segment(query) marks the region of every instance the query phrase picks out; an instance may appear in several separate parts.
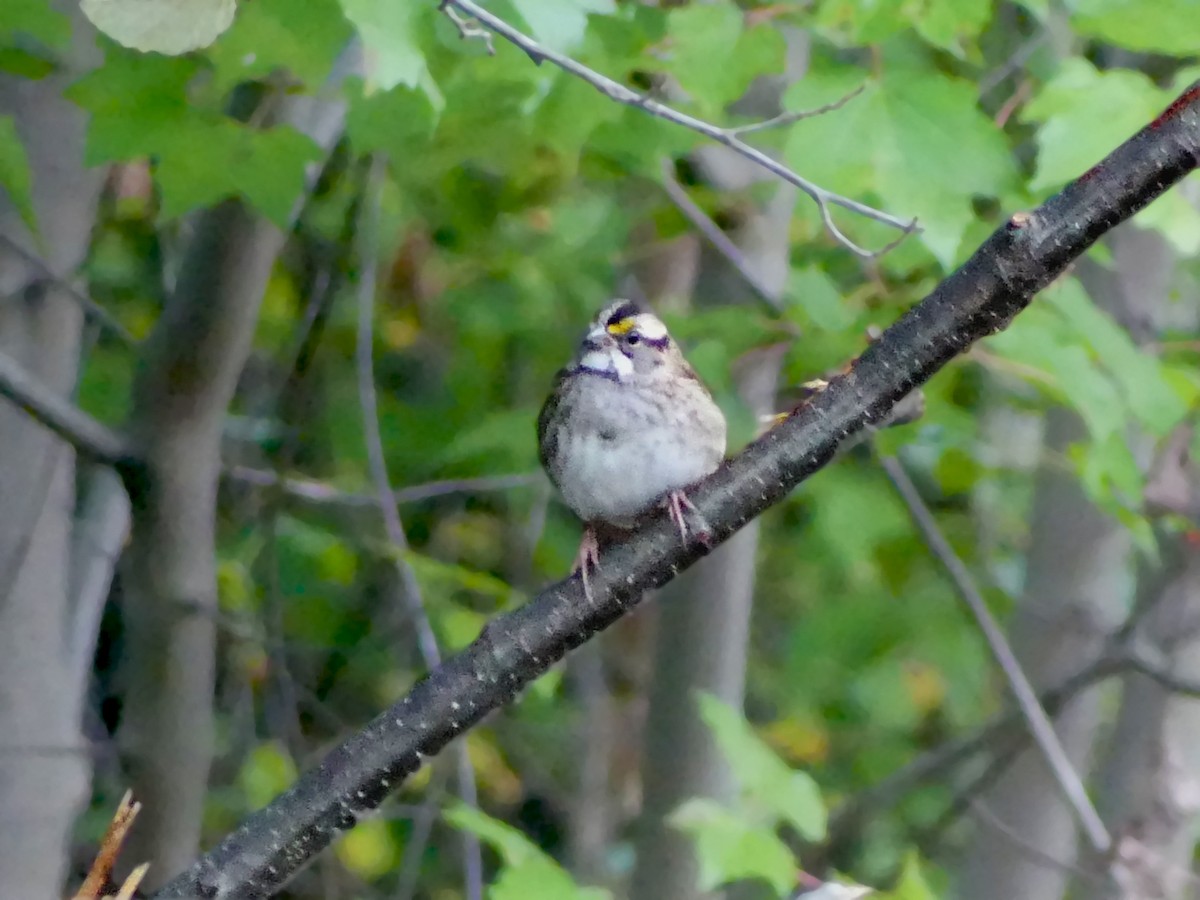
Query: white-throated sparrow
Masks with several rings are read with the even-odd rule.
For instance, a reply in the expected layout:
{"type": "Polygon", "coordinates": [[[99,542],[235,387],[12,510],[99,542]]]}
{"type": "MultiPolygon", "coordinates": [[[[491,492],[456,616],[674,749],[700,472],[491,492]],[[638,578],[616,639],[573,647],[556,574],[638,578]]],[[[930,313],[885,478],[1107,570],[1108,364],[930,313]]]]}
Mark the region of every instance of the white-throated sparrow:
{"type": "Polygon", "coordinates": [[[597,527],[631,528],[640,515],[664,501],[684,540],[688,536],[687,511],[695,515],[702,536],[709,529],[683,490],[717,469],[726,451],[726,423],[722,413],[659,319],[629,300],[616,300],[604,308],[592,322],[572,362],[561,371],[538,419],[539,456],[543,465],[566,502],[586,525],[576,562],[589,603],[588,569],[598,564],[597,527]]]}

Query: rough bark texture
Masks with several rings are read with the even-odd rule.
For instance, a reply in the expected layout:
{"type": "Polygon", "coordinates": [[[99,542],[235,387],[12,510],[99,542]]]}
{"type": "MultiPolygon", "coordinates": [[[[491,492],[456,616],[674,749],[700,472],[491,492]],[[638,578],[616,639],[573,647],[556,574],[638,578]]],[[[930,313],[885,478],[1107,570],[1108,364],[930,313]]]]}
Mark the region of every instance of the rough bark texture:
{"type": "MultiPolygon", "coordinates": [[[[91,767],[79,733],[87,661],[73,658],[69,567],[75,494],[75,456],[72,448],[16,408],[0,402],[0,896],[37,898],[59,896],[74,818],[88,794],[91,767]]],[[[92,29],[76,15],[73,40],[56,75],[35,82],[0,74],[0,114],[13,116],[31,163],[37,234],[31,236],[7,198],[0,194],[0,234],[45,259],[55,275],[70,280],[86,255],[103,172],[83,169],[84,115],[61,97],[62,89],[96,60],[92,29]]],[[[9,247],[0,245],[0,349],[21,363],[46,386],[64,397],[73,394],[79,361],[82,311],[73,299],[9,247]]]]}

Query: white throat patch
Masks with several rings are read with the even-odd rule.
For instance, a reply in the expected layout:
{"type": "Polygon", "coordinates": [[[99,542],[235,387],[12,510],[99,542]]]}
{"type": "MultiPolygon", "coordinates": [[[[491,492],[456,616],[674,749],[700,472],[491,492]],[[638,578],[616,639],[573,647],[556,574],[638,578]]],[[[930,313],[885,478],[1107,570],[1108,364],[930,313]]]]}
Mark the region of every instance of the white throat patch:
{"type": "Polygon", "coordinates": [[[615,376],[618,381],[624,381],[633,374],[633,362],[620,351],[617,347],[613,346],[605,349],[589,351],[583,355],[579,362],[579,368],[606,376],[615,376]]]}

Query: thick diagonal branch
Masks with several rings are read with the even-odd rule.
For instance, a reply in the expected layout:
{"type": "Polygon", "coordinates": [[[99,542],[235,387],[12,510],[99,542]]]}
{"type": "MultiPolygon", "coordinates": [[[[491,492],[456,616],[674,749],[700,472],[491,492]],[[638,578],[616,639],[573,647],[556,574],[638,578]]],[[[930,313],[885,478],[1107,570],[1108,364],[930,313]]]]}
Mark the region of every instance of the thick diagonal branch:
{"type": "MultiPolygon", "coordinates": [[[[1200,163],[1200,82],[1183,94],[1166,112],[1097,166],[1033,212],[1014,215],[959,269],[892,327],[824,391],[689,492],[711,526],[713,542],[722,542],[828,462],[846,438],[883,419],[901,398],[978,340],[1002,328],[1094,241],[1180,181],[1200,163]]],[[[472,645],[431,673],[404,698],[334,750],[284,794],[258,812],[156,897],[268,897],[337,836],[374,808],[429,756],[503,705],[569,651],[628,612],[646,591],[662,585],[706,552],[699,543],[681,544],[672,524],[659,517],[605,554],[593,587],[595,603],[588,603],[576,579],[554,584],[525,606],[491,621],[472,645]]]]}

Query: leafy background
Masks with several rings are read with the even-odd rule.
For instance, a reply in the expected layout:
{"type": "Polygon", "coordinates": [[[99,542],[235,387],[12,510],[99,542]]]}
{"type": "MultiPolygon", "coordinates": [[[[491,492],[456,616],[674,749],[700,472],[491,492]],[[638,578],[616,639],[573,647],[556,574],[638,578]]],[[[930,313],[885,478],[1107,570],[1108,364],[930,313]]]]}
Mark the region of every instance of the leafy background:
{"type": "MultiPolygon", "coordinates": [[[[230,479],[221,491],[219,745],[205,827],[215,837],[271,798],[338,737],[402,694],[422,673],[409,624],[389,604],[389,550],[370,512],[344,498],[370,492],[353,361],[356,264],[350,246],[367,154],[385,154],[385,260],[375,340],[383,435],[396,487],[519,474],[516,486],[459,490],[402,505],[415,570],[443,649],[465,646],[488,617],[568,571],[578,528],[536,475],[535,413],[583,324],[648,250],[690,229],[662,189],[662,160],[684,160],[703,138],[605,98],[584,83],[496,39],[494,56],[429,3],[388,0],[253,0],[209,48],[177,57],[143,53],[101,37],[103,64],[67,92],[89,115],[87,161],[114,166],[83,277],[90,293],[138,339],[154,324],[190,214],[232,196],[285,226],[318,148],[295,131],[232,114],[255,91],[317,92],[353,33],[365,42],[369,75],[346,86],[348,129],[273,274],[229,433],[229,459],[265,470],[276,465],[341,492],[332,502],[296,502],[230,479]],[[327,281],[336,293],[324,335],[299,395],[278,406],[304,310],[327,281]]],[[[1027,208],[1091,166],[1199,75],[1200,15],[1191,0],[983,3],[942,0],[650,4],[609,0],[495,0],[487,8],[545,44],[633,87],[672,85],[673,103],[720,124],[746,124],[730,107],[760,77],[782,72],[787,29],[809,39],[807,73],[784,93],[786,110],[807,110],[863,88],[843,109],[749,137],[822,186],[921,223],[923,230],[877,260],[862,262],[829,238],[813,205],[801,201],[790,227],[791,269],[780,307],[667,305],[667,320],[731,417],[738,443],[751,437],[753,417],[733,387],[732,367],[743,352],[787,338],[785,379],[799,383],[861,352],[868,325],[891,322],[946,274],[1010,211],[1027,208]]],[[[770,897],[793,888],[794,846],[823,839],[826,811],[943,740],[982,723],[1004,700],[980,640],[868,454],[843,458],[764,518],[745,721],[711,700],[703,712],[735,766],[742,797],[732,808],[698,800],[677,811],[676,824],[696,838],[706,884],[757,876],[770,897]]],[[[995,452],[984,424],[996,412],[1034,423],[1054,404],[1076,410],[1087,430],[1064,462],[1098,505],[1117,516],[1148,554],[1155,543],[1142,495],[1147,469],[1127,439],[1132,424],[1153,444],[1189,417],[1200,393],[1193,323],[1185,318],[1147,351],[1069,274],[1015,323],[932,382],[924,420],[880,439],[903,457],[1002,615],[1023,581],[1033,480],[1028,455],[995,452]]],[[[490,847],[491,897],[593,897],[560,868],[580,708],[560,670],[465,739],[480,783],[482,813],[456,805],[435,765],[336,846],[337,868],[297,881],[293,896],[392,896],[421,803],[442,811],[419,865],[422,897],[458,895],[453,829],[476,830],[490,847]]],[[[940,895],[962,828],[928,834],[953,796],[953,784],[932,784],[879,815],[837,862],[850,875],[908,900],[940,895]]],[[[614,784],[637,795],[637,711],[646,694],[644,638],[652,607],[603,641],[626,731],[614,753],[614,784]]],[[[25,79],[45,76],[70,34],[47,0],[10,0],[0,21],[0,70],[25,79]]],[[[1174,296],[1194,305],[1200,232],[1194,181],[1139,215],[1135,227],[1159,232],[1179,255],[1174,296]]],[[[116,424],[128,409],[132,354],[126,343],[102,333],[90,349],[77,394],[85,410],[116,424]]],[[[0,183],[32,225],[28,160],[13,121],[0,117],[0,183]]],[[[100,761],[92,810],[78,825],[82,849],[97,838],[123,784],[119,764],[100,761]]],[[[763,200],[762,186],[720,193],[692,179],[688,190],[719,224],[763,200]]],[[[120,711],[104,675],[122,640],[117,616],[109,617],[97,666],[100,719],[110,726],[120,711]]],[[[617,892],[630,864],[636,804],[628,804],[607,856],[607,888],[617,892]]],[[[878,248],[896,234],[839,210],[837,222],[858,242],[878,248]]],[[[1111,269],[1112,256],[1098,247],[1091,262],[1111,269]]]]}

